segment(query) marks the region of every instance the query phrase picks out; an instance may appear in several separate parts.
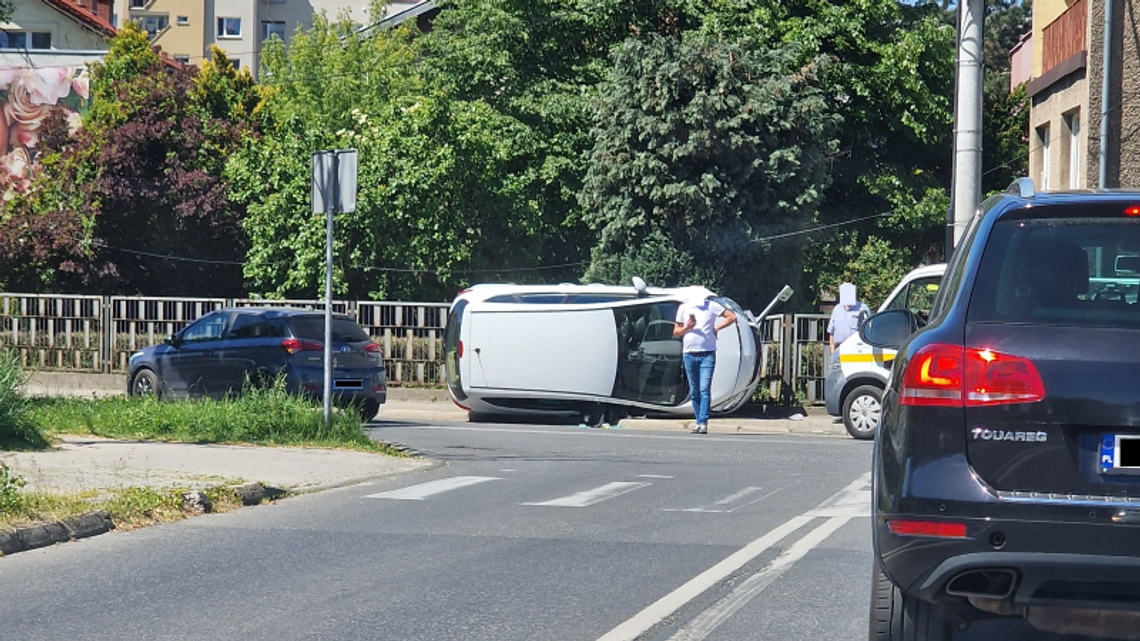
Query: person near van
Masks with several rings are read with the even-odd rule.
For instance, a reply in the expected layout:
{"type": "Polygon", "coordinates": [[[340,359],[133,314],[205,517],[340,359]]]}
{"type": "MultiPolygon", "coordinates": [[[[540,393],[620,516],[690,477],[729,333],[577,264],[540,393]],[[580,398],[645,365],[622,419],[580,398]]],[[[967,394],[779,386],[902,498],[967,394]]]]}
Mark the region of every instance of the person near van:
{"type": "Polygon", "coordinates": [[[863,303],[857,300],[855,285],[851,283],[843,283],[840,287],[839,303],[832,310],[827,331],[829,335],[829,346],[834,355],[836,347],[852,335],[858,332],[861,314],[870,314],[869,308],[863,303]]]}
{"type": "Polygon", "coordinates": [[[683,337],[683,364],[689,384],[696,425],[693,433],[706,435],[711,399],[711,382],[715,366],[717,333],[737,321],[736,315],[717,302],[704,298],[699,298],[682,304],[677,311],[673,335],[683,337]]]}

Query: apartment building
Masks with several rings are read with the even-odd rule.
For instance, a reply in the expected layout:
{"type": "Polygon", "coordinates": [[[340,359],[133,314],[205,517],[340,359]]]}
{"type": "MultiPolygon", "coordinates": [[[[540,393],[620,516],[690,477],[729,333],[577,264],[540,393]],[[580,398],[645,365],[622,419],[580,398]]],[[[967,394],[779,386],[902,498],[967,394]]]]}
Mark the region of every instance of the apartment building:
{"type": "Polygon", "coordinates": [[[108,48],[107,39],[116,32],[111,23],[110,0],[102,8],[100,16],[84,6],[99,9],[99,3],[92,1],[81,3],[74,0],[26,0],[16,3],[14,12],[9,23],[0,22],[0,70],[31,68],[82,68],[86,63],[101,59],[108,48]]]}
{"type": "Polygon", "coordinates": [[[1140,35],[1135,18],[1140,11],[1140,0],[1035,0],[1033,10],[1032,55],[1032,78],[1026,88],[1031,100],[1029,140],[1029,173],[1040,189],[1079,189],[1099,186],[1101,170],[1101,100],[1104,77],[1104,21],[1106,1],[1115,3],[1109,48],[1107,134],[1104,141],[1105,187],[1140,187],[1140,138],[1134,135],[1140,122],[1140,35]]]}
{"type": "MultiPolygon", "coordinates": [[[[155,44],[177,60],[197,65],[205,59],[209,46],[213,44],[224,50],[236,66],[247,67],[256,74],[259,67],[261,44],[273,36],[288,43],[298,28],[304,30],[312,27],[314,15],[323,11],[333,20],[343,15],[362,25],[369,19],[366,14],[367,0],[116,0],[113,21],[136,20],[150,35],[155,44]]],[[[412,2],[393,2],[388,7],[388,15],[392,17],[419,18],[435,10],[434,3],[420,0],[412,2]]]]}

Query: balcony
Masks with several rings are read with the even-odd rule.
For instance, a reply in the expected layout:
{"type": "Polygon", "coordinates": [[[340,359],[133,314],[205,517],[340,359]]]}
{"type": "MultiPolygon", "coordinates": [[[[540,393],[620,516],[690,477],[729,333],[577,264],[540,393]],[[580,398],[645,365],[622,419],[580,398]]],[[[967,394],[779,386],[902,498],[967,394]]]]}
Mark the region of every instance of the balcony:
{"type": "Polygon", "coordinates": [[[1086,38],[1088,7],[1088,0],[1078,0],[1055,20],[1042,30],[1042,72],[1043,76],[1066,60],[1086,50],[1086,38]]]}

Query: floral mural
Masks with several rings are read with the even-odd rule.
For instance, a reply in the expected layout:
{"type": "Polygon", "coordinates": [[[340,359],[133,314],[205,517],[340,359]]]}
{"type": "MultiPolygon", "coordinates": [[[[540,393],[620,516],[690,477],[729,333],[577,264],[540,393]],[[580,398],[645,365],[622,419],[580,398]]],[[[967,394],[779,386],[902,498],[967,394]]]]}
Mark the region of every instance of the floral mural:
{"type": "Polygon", "coordinates": [[[53,109],[62,108],[73,134],[80,124],[82,115],[90,104],[89,74],[86,69],[57,67],[53,68],[0,68],[0,198],[4,202],[11,200],[17,192],[27,189],[36,170],[37,150],[40,128],[53,109]]]}

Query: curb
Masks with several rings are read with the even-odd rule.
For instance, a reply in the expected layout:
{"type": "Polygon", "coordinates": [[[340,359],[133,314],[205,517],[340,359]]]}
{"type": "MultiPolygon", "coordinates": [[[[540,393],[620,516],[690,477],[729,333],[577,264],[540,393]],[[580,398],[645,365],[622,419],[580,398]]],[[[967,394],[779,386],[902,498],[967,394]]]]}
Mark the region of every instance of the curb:
{"type": "Polygon", "coordinates": [[[0,555],[5,556],[16,553],[103,534],[115,528],[114,524],[109,515],[102,509],[82,515],[58,521],[17,529],[12,532],[0,533],[0,555]]]}

